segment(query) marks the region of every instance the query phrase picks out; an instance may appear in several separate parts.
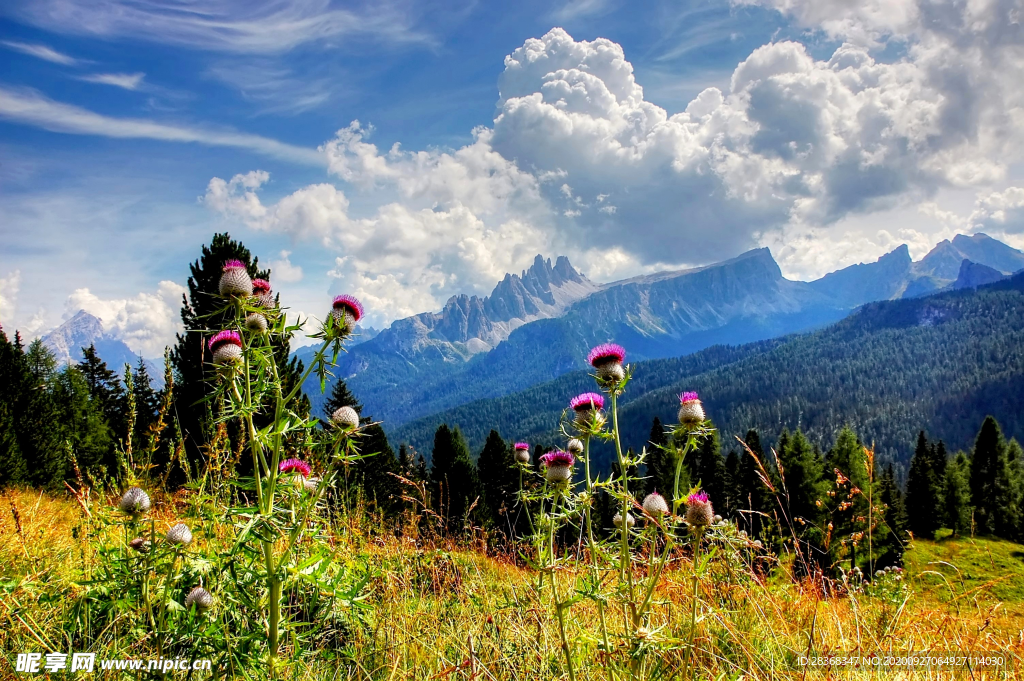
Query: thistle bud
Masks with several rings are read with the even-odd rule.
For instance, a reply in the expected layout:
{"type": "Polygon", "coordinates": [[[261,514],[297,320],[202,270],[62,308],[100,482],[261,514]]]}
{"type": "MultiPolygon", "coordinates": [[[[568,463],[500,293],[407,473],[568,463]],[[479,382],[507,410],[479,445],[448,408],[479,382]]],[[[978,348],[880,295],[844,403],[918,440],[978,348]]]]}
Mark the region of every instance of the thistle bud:
{"type": "Polygon", "coordinates": [[[170,544],[180,546],[186,546],[191,543],[193,537],[189,528],[183,523],[178,523],[169,529],[166,534],[166,541],[170,544]]]}
{"type": "Polygon", "coordinates": [[[578,456],[582,454],[584,450],[584,444],[579,438],[573,438],[568,441],[567,450],[575,456],[578,456]]]}
{"type": "Polygon", "coordinates": [[[575,462],[573,455],[568,452],[560,450],[556,450],[540,456],[540,461],[546,467],[545,476],[548,481],[558,484],[566,482],[572,478],[572,468],[575,462]]]}
{"type": "Polygon", "coordinates": [[[255,303],[260,307],[267,309],[271,309],[275,307],[275,302],[274,297],[271,291],[271,286],[269,282],[263,279],[255,279],[252,281],[253,287],[253,294],[255,297],[255,303]]]}
{"type": "Polygon", "coordinates": [[[621,381],[626,376],[622,364],[625,358],[625,350],[618,344],[606,343],[594,347],[588,355],[587,360],[595,369],[598,381],[604,385],[615,384],[621,381]]]}
{"type": "Polygon", "coordinates": [[[530,459],[529,444],[525,442],[517,442],[514,446],[514,453],[515,459],[518,463],[525,464],[529,463],[530,459]]]}
{"type": "MultiPolygon", "coordinates": [[[[623,521],[623,517],[621,512],[616,512],[612,519],[613,525],[617,528],[621,528],[623,521]]],[[[625,515],[627,528],[632,528],[635,524],[635,518],[631,514],[627,512],[626,517],[625,515]]]]}
{"type": "Polygon", "coordinates": [[[669,507],[664,497],[654,490],[653,492],[646,496],[642,504],[644,511],[653,517],[658,518],[669,512],[669,507]]]}
{"type": "Polygon", "coordinates": [[[703,492],[700,492],[689,495],[686,501],[687,505],[687,509],[685,517],[686,522],[692,526],[696,526],[701,527],[709,525],[713,522],[715,517],[711,503],[707,494],[703,492]]]}
{"type": "Polygon", "coordinates": [[[121,498],[118,505],[120,510],[134,518],[137,518],[151,509],[151,502],[147,493],[138,487],[132,487],[125,492],[121,498]]]}
{"type": "Polygon", "coordinates": [[[229,297],[250,297],[253,293],[253,283],[246,269],[246,265],[241,260],[229,260],[224,263],[219,284],[219,291],[222,296],[229,297]]]}
{"type": "Polygon", "coordinates": [[[214,597],[206,590],[201,587],[195,587],[188,594],[185,601],[186,608],[190,608],[194,605],[198,612],[203,612],[211,608],[214,604],[214,597]]]}
{"type": "Polygon", "coordinates": [[[128,546],[133,550],[140,553],[148,553],[150,549],[150,542],[142,537],[136,537],[129,542],[128,546]]]}
{"type": "Polygon", "coordinates": [[[331,420],[335,425],[347,430],[353,430],[359,426],[359,415],[351,406],[343,406],[336,410],[331,416],[331,420]]]}
{"type": "Polygon", "coordinates": [[[251,313],[246,316],[245,325],[248,330],[257,333],[265,333],[268,329],[268,322],[265,316],[259,313],[251,313]]]}

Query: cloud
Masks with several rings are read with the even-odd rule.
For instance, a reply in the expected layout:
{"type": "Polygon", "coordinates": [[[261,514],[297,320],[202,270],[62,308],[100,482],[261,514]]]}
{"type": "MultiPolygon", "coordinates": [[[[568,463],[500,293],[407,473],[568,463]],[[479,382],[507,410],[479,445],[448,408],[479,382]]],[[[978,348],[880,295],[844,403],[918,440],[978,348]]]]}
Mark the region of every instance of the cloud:
{"type": "Polygon", "coordinates": [[[322,157],[317,151],[291,145],[257,135],[176,125],[165,124],[146,119],[110,117],[75,106],[54,101],[33,90],[13,89],[0,86],[0,117],[57,132],[121,138],[144,138],[172,142],[181,142],[242,148],[253,152],[304,165],[323,165],[322,157]]]}
{"type": "Polygon", "coordinates": [[[338,69],[332,69],[332,73],[316,75],[308,70],[298,73],[271,60],[255,60],[251,59],[222,62],[208,69],[206,74],[237,89],[244,99],[260,106],[260,113],[299,114],[319,107],[329,102],[336,96],[339,79],[338,69]]]}
{"type": "Polygon", "coordinates": [[[54,63],[70,66],[77,64],[78,60],[44,45],[36,44],[32,44],[10,41],[0,41],[0,44],[10,49],[54,63]]]}
{"type": "Polygon", "coordinates": [[[568,0],[551,13],[551,18],[558,22],[562,22],[571,21],[579,18],[604,14],[611,9],[609,0],[568,0]]]}
{"type": "Polygon", "coordinates": [[[17,297],[20,287],[21,275],[20,270],[15,270],[0,278],[0,327],[5,321],[9,323],[11,319],[13,319],[16,308],[17,297]]]}
{"type": "Polygon", "coordinates": [[[80,77],[80,80],[94,83],[110,85],[132,91],[138,90],[145,76],[144,73],[125,74],[109,73],[103,74],[91,74],[80,77]]]}
{"type": "Polygon", "coordinates": [[[411,18],[398,2],[368,3],[356,8],[333,7],[324,0],[294,0],[290,2],[275,0],[212,0],[199,6],[186,0],[176,0],[170,3],[154,0],[22,0],[7,10],[22,20],[46,30],[66,34],[142,40],[212,51],[249,54],[285,52],[306,44],[336,44],[340,41],[366,38],[393,43],[426,42],[430,39],[411,25],[411,18]]]}
{"type": "Polygon", "coordinates": [[[159,356],[165,347],[174,343],[176,334],[183,329],[179,315],[182,295],[186,292],[185,288],[172,281],[161,281],[154,293],[143,292],[127,299],[100,299],[87,288],[76,289],[67,299],[64,306],[64,318],[68,319],[81,309],[101,319],[104,331],[124,341],[133,351],[148,357],[159,356]]]}
{"type": "Polygon", "coordinates": [[[301,281],[304,275],[302,267],[292,264],[289,258],[291,252],[286,250],[280,252],[280,258],[270,262],[271,274],[274,282],[292,283],[301,281]]]}

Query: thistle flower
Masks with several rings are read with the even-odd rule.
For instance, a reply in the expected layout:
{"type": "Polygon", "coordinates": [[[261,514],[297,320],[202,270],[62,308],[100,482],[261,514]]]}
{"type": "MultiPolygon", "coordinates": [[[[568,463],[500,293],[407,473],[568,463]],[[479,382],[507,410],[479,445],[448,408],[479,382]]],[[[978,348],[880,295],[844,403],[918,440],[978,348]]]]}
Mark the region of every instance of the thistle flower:
{"type": "Polygon", "coordinates": [[[567,450],[576,456],[578,456],[582,454],[584,450],[584,444],[579,438],[573,438],[568,441],[567,450]]]}
{"type": "Polygon", "coordinates": [[[283,474],[290,473],[296,473],[300,475],[304,478],[308,478],[311,473],[311,468],[309,464],[293,457],[280,462],[279,467],[279,472],[283,474]]]}
{"type": "Polygon", "coordinates": [[[680,403],[680,407],[678,413],[678,417],[680,424],[690,427],[700,425],[705,419],[705,415],[703,407],[696,392],[684,392],[679,395],[680,403]]]}
{"type": "Polygon", "coordinates": [[[188,594],[185,601],[186,608],[190,608],[193,604],[198,612],[206,611],[214,605],[214,597],[208,591],[201,587],[195,587],[188,594]]]}
{"type": "Polygon", "coordinates": [[[242,358],[242,342],[241,338],[237,332],[232,330],[222,330],[209,339],[208,346],[213,356],[213,364],[222,365],[237,362],[242,358]]]}
{"type": "Polygon", "coordinates": [[[132,487],[127,490],[120,499],[118,506],[121,511],[135,518],[149,511],[151,507],[151,502],[147,493],[139,487],[132,487]]]}
{"type": "Polygon", "coordinates": [[[229,297],[250,297],[253,293],[253,283],[247,271],[245,263],[236,259],[226,261],[223,265],[222,273],[219,283],[219,291],[222,296],[229,297]]]}
{"type": "Polygon", "coordinates": [[[517,462],[524,464],[528,463],[530,460],[529,443],[523,442],[516,442],[514,446],[514,455],[517,462]]]}
{"type": "Polygon", "coordinates": [[[341,335],[347,335],[355,329],[356,324],[363,315],[364,310],[362,305],[355,297],[345,294],[334,297],[331,315],[334,320],[338,334],[341,335]]]}
{"type": "Polygon", "coordinates": [[[685,519],[688,524],[701,527],[710,525],[714,519],[714,512],[708,496],[705,492],[698,492],[689,495],[686,500],[687,508],[685,519]]]}
{"type": "MultiPolygon", "coordinates": [[[[617,528],[621,528],[623,522],[623,518],[621,512],[616,512],[612,519],[613,525],[617,528]]],[[[628,528],[632,528],[635,524],[635,518],[631,514],[627,512],[626,517],[626,524],[628,528]]]]}
{"type": "Polygon", "coordinates": [[[136,537],[129,542],[128,546],[133,550],[140,553],[148,553],[151,543],[142,537],[136,537]]]}
{"type": "Polygon", "coordinates": [[[253,288],[253,294],[256,299],[256,305],[268,309],[275,307],[274,297],[271,291],[271,285],[267,280],[258,278],[252,280],[253,288]]]}
{"type": "Polygon", "coordinates": [[[265,333],[268,329],[268,322],[265,316],[259,313],[251,313],[246,316],[245,325],[247,329],[255,333],[265,333]]]}
{"type": "Polygon", "coordinates": [[[334,424],[347,430],[356,429],[359,425],[359,415],[351,406],[342,406],[331,415],[331,420],[334,424]]]}
{"type": "Polygon", "coordinates": [[[555,450],[540,457],[541,462],[546,468],[545,477],[549,482],[558,483],[562,483],[568,481],[572,476],[572,468],[575,462],[575,458],[571,453],[560,450],[555,450]]]}
{"type": "Polygon", "coordinates": [[[656,491],[654,491],[646,496],[642,504],[644,511],[653,517],[658,518],[669,512],[669,507],[665,498],[656,491]]]}
{"type": "Polygon", "coordinates": [[[625,358],[625,350],[619,345],[611,343],[605,343],[594,347],[588,355],[587,360],[596,370],[598,380],[603,383],[617,383],[623,379],[625,374],[622,364],[625,358]]]}
{"type": "Polygon", "coordinates": [[[574,410],[576,414],[575,420],[577,425],[582,428],[589,426],[592,419],[595,414],[599,415],[604,406],[604,400],[603,396],[597,393],[587,392],[574,397],[570,402],[570,408],[574,410]]]}
{"type": "Polygon", "coordinates": [[[188,526],[183,523],[178,523],[169,529],[166,534],[166,538],[167,542],[174,545],[185,546],[191,543],[193,536],[188,526]]]}

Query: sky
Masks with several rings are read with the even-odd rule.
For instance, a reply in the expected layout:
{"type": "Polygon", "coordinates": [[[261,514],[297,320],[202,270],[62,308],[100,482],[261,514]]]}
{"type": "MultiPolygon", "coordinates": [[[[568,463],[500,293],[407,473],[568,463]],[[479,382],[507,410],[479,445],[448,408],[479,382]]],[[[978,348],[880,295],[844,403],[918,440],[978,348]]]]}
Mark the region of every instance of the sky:
{"type": "Polygon", "coordinates": [[[293,312],[322,319],[335,293],[351,293],[363,300],[370,326],[441,307],[452,294],[486,295],[505,273],[526,269],[536,255],[565,256],[595,282],[714,262],[766,245],[789,278],[809,280],[850,264],[873,260],[905,242],[918,259],[941,239],[982,231],[1021,249],[1024,245],[1024,9],[1022,0],[730,0],[516,2],[332,2],[328,0],[10,0],[0,5],[0,326],[37,337],[85,308],[135,351],[154,358],[175,337],[188,266],[216,231],[229,231],[272,268],[272,283],[293,312]]]}

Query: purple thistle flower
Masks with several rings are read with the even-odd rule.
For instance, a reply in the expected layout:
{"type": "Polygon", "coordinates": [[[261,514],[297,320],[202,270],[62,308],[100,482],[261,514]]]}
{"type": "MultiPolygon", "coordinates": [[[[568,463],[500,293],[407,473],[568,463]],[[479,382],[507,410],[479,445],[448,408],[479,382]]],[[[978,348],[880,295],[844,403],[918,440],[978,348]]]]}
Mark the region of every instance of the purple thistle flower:
{"type": "Polygon", "coordinates": [[[680,404],[678,415],[679,423],[688,428],[692,428],[700,425],[705,419],[705,413],[701,402],[696,392],[689,391],[679,394],[680,404]]]}
{"type": "Polygon", "coordinates": [[[529,443],[523,442],[517,442],[513,445],[516,450],[529,450],[530,446],[529,443]]]}
{"type": "Polygon", "coordinates": [[[701,491],[689,495],[686,500],[687,506],[685,517],[687,523],[693,526],[701,527],[711,525],[714,521],[714,513],[713,508],[708,496],[705,492],[701,491]]]}
{"type": "Polygon", "coordinates": [[[619,345],[611,343],[604,343],[593,348],[588,355],[587,359],[588,363],[597,368],[603,365],[612,363],[617,364],[621,364],[625,358],[625,351],[623,347],[619,345]]]}
{"type": "Polygon", "coordinates": [[[679,397],[680,403],[684,403],[699,400],[698,393],[691,391],[680,393],[679,397]]]}
{"type": "Polygon", "coordinates": [[[363,305],[354,297],[350,295],[344,294],[335,297],[332,306],[334,310],[344,309],[348,311],[357,323],[364,313],[363,305]]]}
{"type": "Polygon", "coordinates": [[[260,278],[252,279],[253,290],[256,295],[267,293],[271,291],[271,285],[269,281],[260,278]]]}
{"type": "Polygon", "coordinates": [[[242,348],[242,341],[240,336],[236,331],[230,330],[224,330],[219,332],[210,338],[208,345],[211,352],[215,352],[220,347],[226,344],[232,344],[242,348]]]}
{"type": "Polygon", "coordinates": [[[578,395],[570,400],[570,408],[576,411],[596,409],[603,409],[604,405],[604,400],[603,396],[597,393],[589,392],[578,395]]]}
{"type": "Polygon", "coordinates": [[[225,261],[222,268],[225,272],[229,270],[236,269],[246,269],[246,265],[241,261],[237,259],[233,259],[231,260],[225,261]]]}
{"type": "Polygon", "coordinates": [[[545,454],[540,457],[540,461],[547,467],[557,467],[561,466],[570,467],[575,464],[575,458],[571,453],[561,450],[555,450],[545,454]]]}
{"type": "Polygon", "coordinates": [[[689,495],[686,500],[687,505],[703,504],[708,502],[709,498],[706,492],[701,491],[689,495]]]}
{"type": "Polygon", "coordinates": [[[293,457],[285,460],[280,463],[279,468],[279,473],[297,472],[304,478],[308,477],[311,472],[311,468],[309,464],[293,457]]]}

